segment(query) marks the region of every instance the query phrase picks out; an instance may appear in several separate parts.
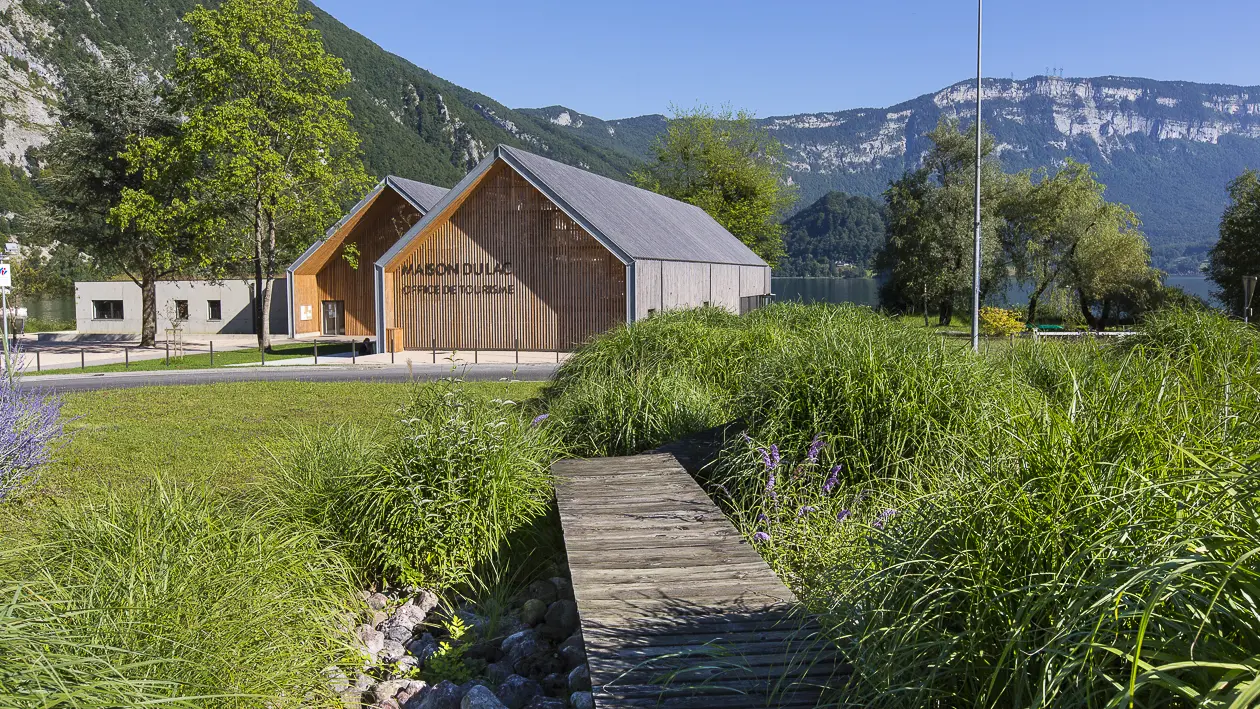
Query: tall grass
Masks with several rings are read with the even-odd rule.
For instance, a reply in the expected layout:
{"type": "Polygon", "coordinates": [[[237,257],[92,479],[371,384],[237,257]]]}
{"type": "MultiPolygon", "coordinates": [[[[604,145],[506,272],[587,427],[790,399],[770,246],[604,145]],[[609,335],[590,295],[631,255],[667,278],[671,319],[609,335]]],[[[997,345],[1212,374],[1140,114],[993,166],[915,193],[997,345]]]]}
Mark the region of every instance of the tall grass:
{"type": "Polygon", "coordinates": [[[5,656],[5,672],[24,679],[2,690],[44,697],[64,693],[65,701],[41,701],[28,706],[76,706],[80,695],[88,697],[83,706],[129,706],[152,697],[198,698],[197,706],[217,707],[333,705],[321,670],[348,657],[350,645],[338,627],[344,625],[354,587],[350,570],[338,557],[321,550],[315,535],[264,512],[248,514],[207,490],[183,490],[158,483],[141,498],[110,498],[86,508],[53,512],[46,523],[41,545],[15,552],[4,563],[4,575],[19,580],[6,611],[22,620],[0,632],[0,656],[5,656]]]}
{"type": "MultiPolygon", "coordinates": [[[[1254,331],[1209,313],[1171,311],[1152,316],[1138,336],[1120,343],[1018,344],[979,358],[861,308],[774,306],[744,318],[717,322],[720,342],[740,342],[699,367],[687,355],[691,334],[715,326],[705,314],[671,315],[668,329],[636,325],[597,341],[574,362],[616,362],[634,377],[672,381],[635,419],[602,416],[558,426],[580,442],[635,442],[638,447],[674,429],[658,425],[670,409],[669,391],[718,391],[706,424],[741,419],[748,435],[731,442],[709,480],[714,495],[801,597],[830,619],[836,638],[855,665],[854,681],[838,691],[835,700],[873,706],[1097,707],[1118,706],[1252,706],[1260,692],[1260,612],[1256,607],[1260,544],[1259,481],[1255,467],[1260,390],[1254,331]],[[623,427],[610,437],[592,429],[612,421],[623,427]],[[636,349],[649,367],[617,360],[636,349]]],[[[594,375],[576,366],[551,393],[552,413],[599,411],[602,404],[586,401],[594,375]]],[[[636,381],[603,368],[604,389],[636,381]]],[[[610,402],[631,395],[604,391],[610,402]]]]}
{"type": "Polygon", "coordinates": [[[518,402],[467,395],[457,388],[432,387],[418,390],[416,400],[402,413],[406,430],[399,440],[380,442],[346,427],[331,435],[321,432],[305,436],[292,454],[282,461],[272,487],[274,500],[288,516],[314,525],[356,564],[380,579],[444,589],[469,580],[476,566],[490,557],[513,532],[546,513],[551,497],[550,464],[557,454],[546,420],[528,418],[518,402]]]}

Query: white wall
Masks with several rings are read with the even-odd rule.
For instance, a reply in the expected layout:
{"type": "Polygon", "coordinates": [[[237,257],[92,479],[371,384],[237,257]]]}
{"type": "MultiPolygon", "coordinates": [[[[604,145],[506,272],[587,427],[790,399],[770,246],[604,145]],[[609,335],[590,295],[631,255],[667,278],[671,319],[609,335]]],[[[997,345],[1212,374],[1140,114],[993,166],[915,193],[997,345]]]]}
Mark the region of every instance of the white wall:
{"type": "MultiPolygon", "coordinates": [[[[175,300],[188,301],[188,317],[181,328],[186,335],[207,334],[250,334],[256,332],[252,304],[253,285],[251,281],[232,280],[223,282],[201,281],[161,281],[156,286],[158,338],[163,338],[176,313],[175,300]],[[209,300],[218,300],[221,304],[221,318],[216,321],[209,320],[209,300]]],[[[75,282],[75,299],[77,332],[93,334],[138,334],[141,329],[142,302],[140,288],[131,281],[111,281],[107,282],[75,282]],[[121,300],[123,304],[123,320],[95,320],[94,300],[121,300]]],[[[271,334],[287,335],[287,289],[284,278],[272,282],[272,306],[269,319],[271,334]]]]}
{"type": "Polygon", "coordinates": [[[649,311],[662,312],[666,310],[699,307],[706,303],[738,313],[741,297],[770,294],[770,268],[766,266],[743,266],[689,262],[665,261],[643,259],[635,261],[635,320],[649,317],[649,311]]]}

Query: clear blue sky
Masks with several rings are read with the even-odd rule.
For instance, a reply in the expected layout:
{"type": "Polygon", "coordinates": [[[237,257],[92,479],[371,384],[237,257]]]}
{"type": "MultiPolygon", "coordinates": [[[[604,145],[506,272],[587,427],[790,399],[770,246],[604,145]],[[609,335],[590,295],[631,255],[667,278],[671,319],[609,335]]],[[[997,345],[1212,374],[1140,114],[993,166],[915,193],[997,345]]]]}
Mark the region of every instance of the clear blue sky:
{"type": "MultiPolygon", "coordinates": [[[[444,78],[515,108],[560,104],[605,119],[668,111],[669,105],[728,104],[763,116],[891,105],[974,76],[975,3],[964,0],[757,0],[585,0],[577,3],[554,0],[314,0],[320,7],[385,48],[444,78]]],[[[985,4],[985,76],[1025,78],[1061,66],[1065,77],[1116,75],[1260,86],[1260,3],[1255,0],[1055,0],[991,0],[985,4]]]]}

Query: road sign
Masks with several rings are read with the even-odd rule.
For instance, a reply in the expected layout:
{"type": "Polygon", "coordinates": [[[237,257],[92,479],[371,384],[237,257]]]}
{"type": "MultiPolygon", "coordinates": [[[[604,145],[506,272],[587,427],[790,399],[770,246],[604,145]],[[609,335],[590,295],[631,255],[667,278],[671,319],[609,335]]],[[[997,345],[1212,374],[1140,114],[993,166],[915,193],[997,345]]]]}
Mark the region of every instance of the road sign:
{"type": "Polygon", "coordinates": [[[10,264],[6,262],[0,262],[0,288],[10,288],[12,285],[12,268],[10,264]]]}

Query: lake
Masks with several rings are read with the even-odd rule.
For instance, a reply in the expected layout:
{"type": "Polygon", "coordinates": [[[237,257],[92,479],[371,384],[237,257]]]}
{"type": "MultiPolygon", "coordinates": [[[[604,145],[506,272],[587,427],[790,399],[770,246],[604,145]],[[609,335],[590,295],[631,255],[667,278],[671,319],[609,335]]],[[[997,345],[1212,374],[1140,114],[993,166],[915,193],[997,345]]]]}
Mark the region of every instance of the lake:
{"type": "MultiPolygon", "coordinates": [[[[772,277],[772,290],[776,300],[789,301],[839,303],[850,303],[878,307],[878,280],[871,278],[826,278],[772,277]]],[[[1191,294],[1212,302],[1210,291],[1214,286],[1203,276],[1170,276],[1165,279],[1167,285],[1180,288],[1191,294]]],[[[1015,304],[1026,303],[1028,288],[1014,285],[1006,294],[1007,303],[1015,304]]]]}

